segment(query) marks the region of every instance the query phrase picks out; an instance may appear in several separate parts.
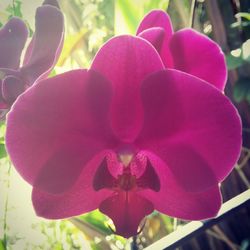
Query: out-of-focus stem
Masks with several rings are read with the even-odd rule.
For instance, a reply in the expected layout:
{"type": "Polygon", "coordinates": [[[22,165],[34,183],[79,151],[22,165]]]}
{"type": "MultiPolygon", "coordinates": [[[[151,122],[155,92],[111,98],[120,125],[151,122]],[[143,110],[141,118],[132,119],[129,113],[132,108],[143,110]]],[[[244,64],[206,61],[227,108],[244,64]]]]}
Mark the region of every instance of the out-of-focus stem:
{"type": "Polygon", "coordinates": [[[10,180],[11,164],[9,160],[8,162],[9,164],[8,169],[7,176],[8,174],[7,187],[7,195],[5,203],[4,211],[3,228],[4,235],[3,238],[3,244],[6,250],[7,248],[7,218],[8,208],[9,198],[8,193],[10,185],[10,180]]]}
{"type": "Polygon", "coordinates": [[[231,241],[228,237],[219,227],[220,226],[215,225],[214,227],[213,225],[213,229],[214,231],[221,239],[222,240],[227,244],[230,249],[235,250],[239,250],[240,248],[241,247],[231,241]]]}
{"type": "Polygon", "coordinates": [[[223,51],[228,51],[228,47],[227,40],[226,32],[222,17],[219,8],[217,0],[208,0],[210,1],[205,1],[205,4],[209,18],[210,21],[212,25],[213,37],[216,42],[222,47],[223,51]]]}
{"type": "Polygon", "coordinates": [[[223,232],[223,238],[220,233],[219,235],[218,233],[213,231],[210,229],[206,231],[207,234],[212,236],[213,237],[224,242],[228,245],[228,243],[229,243],[231,250],[233,245],[234,248],[232,249],[239,249],[241,248],[237,245],[231,242],[223,232]]]}
{"type": "Polygon", "coordinates": [[[194,27],[195,13],[196,4],[196,0],[192,0],[190,12],[190,18],[189,25],[192,29],[194,27]]]}
{"type": "Polygon", "coordinates": [[[250,189],[250,183],[246,176],[242,170],[242,169],[237,166],[236,165],[236,169],[241,179],[248,189],[250,189]]]}

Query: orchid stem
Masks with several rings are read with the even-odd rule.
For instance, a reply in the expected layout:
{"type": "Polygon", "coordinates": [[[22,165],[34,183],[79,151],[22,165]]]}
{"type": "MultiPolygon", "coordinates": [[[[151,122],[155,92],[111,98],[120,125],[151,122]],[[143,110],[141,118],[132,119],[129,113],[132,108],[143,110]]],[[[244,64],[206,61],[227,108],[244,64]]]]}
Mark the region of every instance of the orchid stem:
{"type": "Polygon", "coordinates": [[[195,13],[196,4],[196,0],[192,0],[191,6],[190,15],[189,27],[192,28],[194,27],[195,13]]]}
{"type": "Polygon", "coordinates": [[[16,11],[15,10],[15,0],[13,0],[12,3],[13,12],[13,16],[15,16],[16,11]]]}
{"type": "Polygon", "coordinates": [[[178,219],[176,218],[174,218],[173,223],[173,227],[174,231],[177,230],[178,224],[178,219]]]}
{"type": "Polygon", "coordinates": [[[133,236],[133,238],[131,246],[131,250],[138,250],[139,249],[137,243],[137,236],[133,236]]]}
{"type": "Polygon", "coordinates": [[[3,230],[4,231],[3,242],[3,244],[6,250],[7,248],[7,215],[8,211],[9,197],[8,195],[9,191],[8,193],[10,186],[10,179],[11,165],[9,161],[8,162],[9,165],[8,168],[7,176],[8,174],[7,187],[7,195],[5,203],[4,212],[3,230]]]}

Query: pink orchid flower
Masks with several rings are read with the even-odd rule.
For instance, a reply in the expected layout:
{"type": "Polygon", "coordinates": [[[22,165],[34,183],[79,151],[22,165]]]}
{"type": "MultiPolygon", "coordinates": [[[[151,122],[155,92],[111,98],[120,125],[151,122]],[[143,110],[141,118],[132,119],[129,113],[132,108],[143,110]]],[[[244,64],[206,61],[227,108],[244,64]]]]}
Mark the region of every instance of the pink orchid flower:
{"type": "MultiPolygon", "coordinates": [[[[237,111],[228,98],[211,83],[187,73],[174,69],[166,69],[158,52],[147,40],[138,36],[123,35],[111,39],[101,48],[95,57],[89,70],[74,70],[39,82],[30,88],[15,102],[7,120],[6,145],[12,162],[23,178],[33,186],[32,199],[36,213],[40,216],[51,219],[65,218],[79,215],[98,208],[112,219],[116,228],[116,233],[125,237],[129,237],[138,233],[138,227],[143,218],[155,209],[165,214],[187,220],[198,220],[212,217],[216,215],[221,205],[221,197],[219,184],[230,173],[240,154],[241,142],[241,122],[237,111]]],[[[226,67],[221,59],[222,66],[212,68],[209,63],[203,64],[202,72],[208,77],[212,75],[215,80],[224,79],[226,72],[220,69],[226,67]]],[[[204,46],[203,51],[209,50],[215,44],[202,35],[200,47],[204,46]]],[[[199,63],[187,58],[185,67],[200,67],[199,63]]],[[[216,58],[223,55],[216,49],[213,53],[216,58]]]]}
{"type": "Polygon", "coordinates": [[[20,19],[16,17],[11,18],[0,31],[0,52],[1,56],[0,61],[0,85],[1,89],[0,94],[0,109],[4,110],[8,110],[18,96],[37,81],[48,76],[59,56],[63,45],[64,25],[63,16],[56,0],[46,0],[41,7],[37,8],[36,15],[35,33],[26,51],[24,58],[23,65],[20,67],[20,58],[28,36],[28,30],[26,24],[20,19]]]}

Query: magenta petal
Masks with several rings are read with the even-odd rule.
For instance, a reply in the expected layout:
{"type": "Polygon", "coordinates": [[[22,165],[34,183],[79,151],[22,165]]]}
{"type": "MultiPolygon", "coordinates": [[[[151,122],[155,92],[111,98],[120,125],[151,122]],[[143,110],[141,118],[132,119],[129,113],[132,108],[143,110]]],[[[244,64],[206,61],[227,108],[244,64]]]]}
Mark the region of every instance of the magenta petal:
{"type": "Polygon", "coordinates": [[[226,63],[225,60],[224,55],[220,47],[213,41],[206,36],[199,33],[191,29],[184,29],[175,33],[172,38],[170,42],[170,49],[173,57],[174,63],[174,68],[188,73],[198,77],[206,81],[223,91],[226,83],[227,75],[226,63]]]}
{"type": "Polygon", "coordinates": [[[15,100],[17,96],[21,94],[24,90],[24,85],[22,80],[21,79],[21,75],[19,71],[17,70],[10,69],[6,68],[0,68],[0,109],[5,109],[0,115],[0,120],[5,118],[6,113],[10,107],[10,106],[15,100]]]}
{"type": "Polygon", "coordinates": [[[137,35],[140,37],[150,42],[155,48],[160,54],[161,50],[163,43],[165,35],[165,32],[163,28],[155,27],[153,28],[151,28],[144,31],[137,35]]]}
{"type": "Polygon", "coordinates": [[[101,212],[102,212],[109,216],[113,221],[115,225],[116,229],[116,234],[120,235],[124,237],[128,238],[137,234],[138,232],[138,228],[139,224],[144,217],[152,212],[153,212],[154,208],[151,202],[134,192],[127,192],[121,191],[108,198],[101,203],[99,208],[101,212]]]}
{"type": "Polygon", "coordinates": [[[26,40],[28,36],[28,32],[27,28],[25,24],[21,19],[15,17],[10,19],[0,31],[0,68],[7,68],[16,69],[19,67],[20,61],[20,57],[25,44],[26,40]]]}
{"type": "Polygon", "coordinates": [[[150,161],[147,158],[147,161],[145,169],[143,173],[137,180],[137,184],[139,188],[148,188],[156,192],[158,192],[159,191],[161,187],[160,186],[160,182],[159,177],[156,172],[150,161]]]}
{"type": "Polygon", "coordinates": [[[102,190],[97,192],[93,189],[92,184],[93,178],[93,174],[99,166],[104,158],[105,158],[106,152],[102,152],[93,158],[82,171],[77,181],[71,189],[64,193],[56,195],[57,194],[50,194],[46,192],[43,192],[35,188],[33,190],[32,195],[32,199],[33,205],[37,214],[42,217],[50,219],[58,219],[75,216],[88,212],[92,210],[97,209],[102,201],[110,196],[112,191],[102,190]]]}
{"type": "Polygon", "coordinates": [[[32,85],[38,78],[42,78],[48,75],[50,71],[55,64],[60,54],[62,47],[63,43],[64,29],[64,23],[63,16],[60,10],[56,7],[48,5],[44,5],[44,6],[37,8],[36,17],[36,23],[35,32],[32,40],[27,50],[24,61],[24,65],[21,69],[25,79],[29,85],[32,85]]]}
{"type": "Polygon", "coordinates": [[[139,25],[136,34],[137,35],[142,32],[150,28],[157,27],[159,27],[163,28],[166,32],[168,37],[171,37],[173,33],[173,30],[170,18],[167,14],[167,13],[161,10],[154,10],[150,12],[143,18],[143,19],[139,25]]]}
{"type": "Polygon", "coordinates": [[[117,181],[113,175],[111,175],[110,171],[109,171],[107,159],[105,157],[101,163],[98,168],[94,175],[93,182],[93,186],[94,190],[98,191],[105,188],[112,188],[117,185],[116,184],[117,181]]]}
{"type": "Polygon", "coordinates": [[[126,142],[131,142],[138,134],[142,125],[143,113],[139,91],[142,80],[149,74],[157,71],[163,68],[161,60],[155,49],[147,42],[143,39],[126,35],[128,36],[118,36],[108,41],[99,51],[95,57],[93,62],[91,68],[103,74],[106,78],[110,80],[113,86],[114,92],[114,96],[112,104],[112,117],[111,121],[114,132],[120,139],[126,142]]]}
{"type": "Polygon", "coordinates": [[[170,50],[169,49],[169,43],[171,36],[172,38],[173,30],[170,18],[167,13],[161,10],[153,10],[145,16],[143,20],[141,22],[137,30],[137,35],[142,37],[150,42],[152,42],[152,45],[156,48],[159,53],[164,64],[167,68],[172,68],[173,66],[173,61],[170,50]],[[148,33],[153,33],[151,29],[152,28],[162,28],[164,31],[164,35],[162,45],[160,49],[156,45],[152,39],[153,34],[148,35],[150,34],[148,33]],[[144,33],[147,32],[148,34],[144,33]]]}
{"type": "Polygon", "coordinates": [[[24,92],[25,88],[22,81],[18,78],[14,76],[8,76],[4,78],[2,84],[2,95],[6,102],[12,104],[21,93],[24,92]]]}
{"type": "Polygon", "coordinates": [[[177,185],[175,189],[162,190],[162,193],[158,195],[154,195],[150,200],[154,203],[155,209],[170,216],[175,217],[182,219],[189,220],[202,220],[212,218],[216,216],[221,206],[222,202],[221,194],[218,186],[212,187],[207,190],[203,192],[197,193],[190,193],[180,188],[178,190],[177,185]],[[168,205],[164,204],[163,206],[162,201],[163,197],[168,200],[168,205]]]}
{"type": "Polygon", "coordinates": [[[12,161],[16,168],[25,179],[39,189],[50,192],[59,193],[64,191],[72,186],[84,167],[93,156],[102,150],[107,148],[111,148],[115,146],[115,140],[109,126],[109,118],[108,118],[112,92],[110,84],[100,75],[92,71],[76,70],[40,82],[29,89],[24,95],[20,96],[9,114],[7,119],[6,144],[8,152],[12,161]]]}
{"type": "Polygon", "coordinates": [[[147,78],[142,85],[142,97],[145,114],[145,118],[144,126],[136,143],[138,148],[149,149],[161,158],[171,170],[176,179],[187,191],[196,192],[204,190],[215,185],[226,177],[232,169],[239,157],[241,146],[241,123],[239,115],[229,99],[214,87],[199,79],[190,75],[174,70],[166,70],[154,74],[147,78]]]}
{"type": "MultiPolygon", "coordinates": [[[[201,220],[213,217],[217,214],[220,208],[222,202],[221,197],[220,191],[217,184],[205,191],[195,193],[189,192],[181,187],[175,179],[167,165],[154,155],[148,152],[144,152],[148,157],[151,163],[160,179],[161,183],[161,187],[160,191],[156,193],[151,190],[144,190],[140,192],[140,196],[141,195],[149,200],[153,203],[155,209],[170,216],[175,217],[186,220],[201,220]]],[[[191,173],[194,175],[196,173],[191,173]]]]}

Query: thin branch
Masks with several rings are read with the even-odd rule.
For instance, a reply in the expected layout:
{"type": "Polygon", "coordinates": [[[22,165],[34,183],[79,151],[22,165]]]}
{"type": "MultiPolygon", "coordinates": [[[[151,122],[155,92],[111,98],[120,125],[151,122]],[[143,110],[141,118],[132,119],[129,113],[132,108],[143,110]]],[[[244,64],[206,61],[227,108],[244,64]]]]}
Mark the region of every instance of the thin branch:
{"type": "MultiPolygon", "coordinates": [[[[225,242],[225,238],[215,232],[210,229],[209,228],[206,232],[207,234],[213,237],[226,243],[227,245],[228,243],[227,239],[225,242]]],[[[238,249],[241,249],[239,248],[241,247],[236,244],[232,243],[234,246],[235,247],[238,249]]]]}
{"type": "Polygon", "coordinates": [[[236,167],[237,172],[239,175],[241,179],[248,189],[250,189],[250,183],[244,172],[243,172],[241,168],[238,168],[236,167]]]}
{"type": "Polygon", "coordinates": [[[232,242],[228,237],[219,227],[219,226],[216,225],[211,228],[216,232],[214,233],[217,233],[222,240],[227,244],[229,248],[233,250],[237,250],[240,249],[240,246],[237,245],[232,242]]]}
{"type": "Polygon", "coordinates": [[[246,152],[250,153],[250,149],[246,148],[247,147],[242,147],[242,150],[246,152]]]}
{"type": "Polygon", "coordinates": [[[237,168],[241,168],[245,166],[250,158],[250,151],[245,151],[248,153],[246,155],[240,163],[236,166],[237,168]]]}
{"type": "Polygon", "coordinates": [[[8,169],[7,176],[8,174],[7,187],[7,195],[5,203],[4,211],[3,226],[3,230],[4,234],[3,239],[3,244],[6,250],[7,248],[7,215],[8,211],[9,197],[8,193],[10,186],[10,180],[11,164],[9,160],[8,162],[9,164],[8,169]]]}
{"type": "Polygon", "coordinates": [[[14,17],[16,12],[15,9],[15,0],[12,0],[12,5],[13,11],[13,15],[14,17]]]}
{"type": "Polygon", "coordinates": [[[173,223],[173,227],[174,231],[177,230],[178,224],[178,219],[176,218],[174,218],[173,223]]]}
{"type": "Polygon", "coordinates": [[[196,0],[192,0],[190,12],[190,16],[189,27],[192,28],[194,27],[195,14],[196,4],[196,0]]]}

